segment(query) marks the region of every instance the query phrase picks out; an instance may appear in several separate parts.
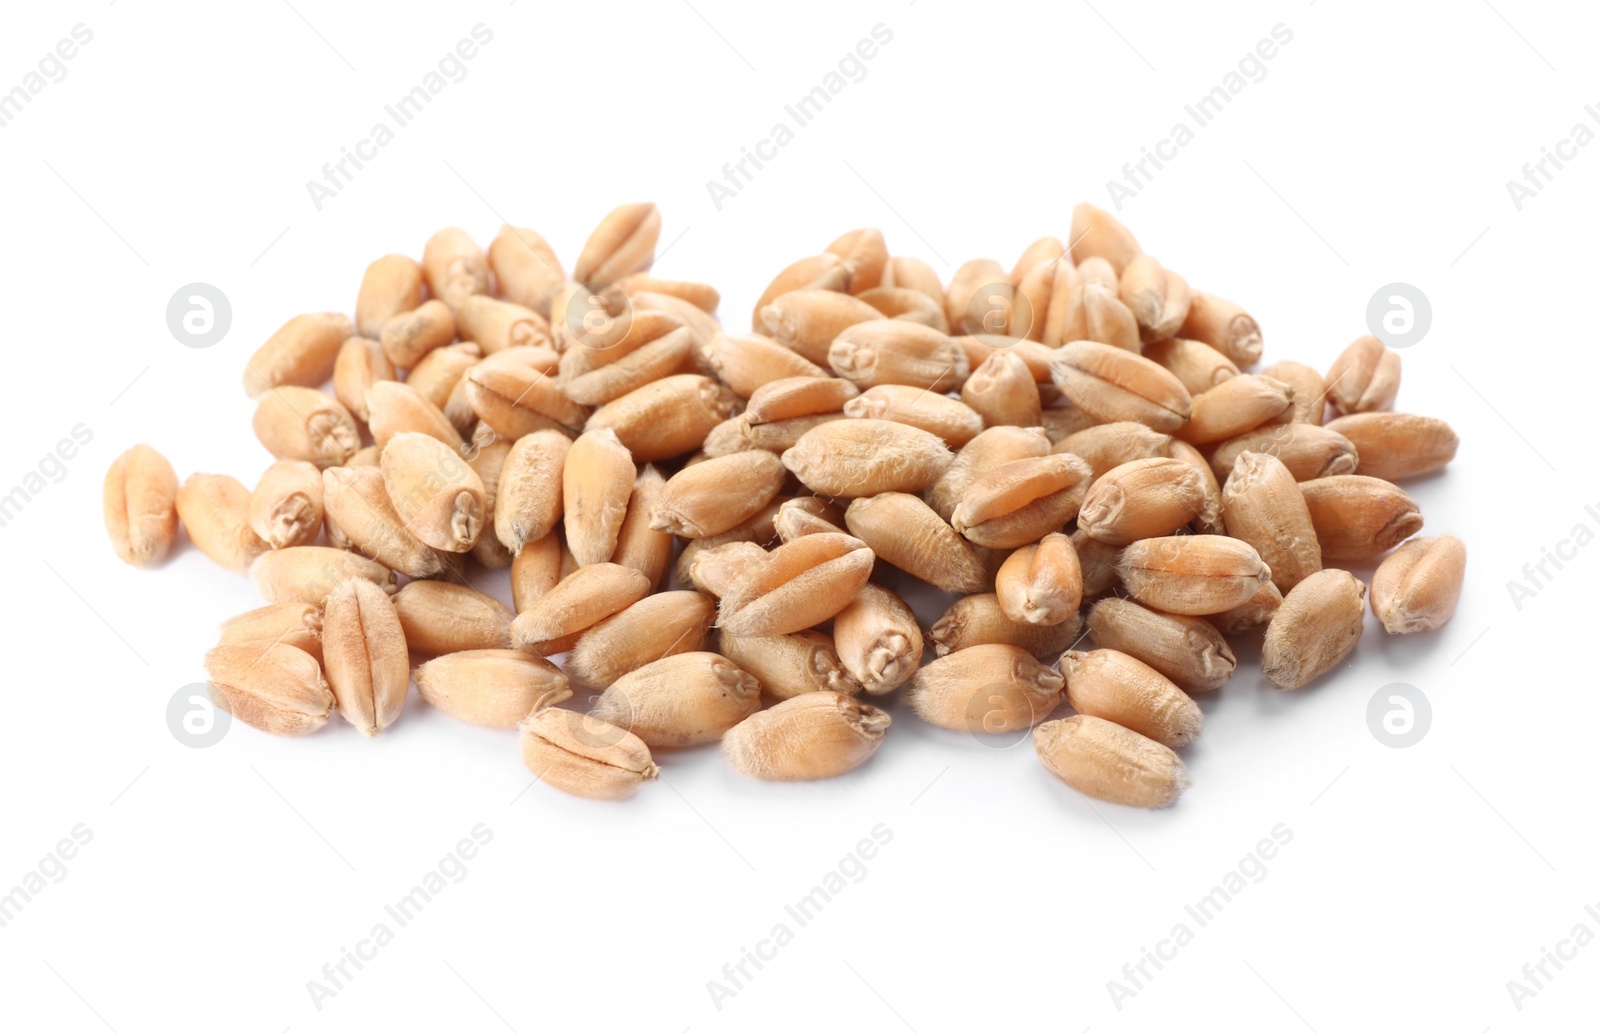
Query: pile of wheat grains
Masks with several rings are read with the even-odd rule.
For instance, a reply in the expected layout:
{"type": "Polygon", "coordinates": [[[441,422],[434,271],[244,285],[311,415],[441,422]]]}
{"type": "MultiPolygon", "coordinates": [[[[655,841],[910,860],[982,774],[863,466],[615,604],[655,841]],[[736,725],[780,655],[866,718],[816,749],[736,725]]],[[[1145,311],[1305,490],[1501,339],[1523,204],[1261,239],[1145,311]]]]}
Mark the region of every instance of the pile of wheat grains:
{"type": "Polygon", "coordinates": [[[105,482],[105,524],[119,557],[141,567],[162,561],[182,528],[206,556],[251,576],[268,605],[228,621],[206,661],[214,701],[244,723],[283,736],[318,731],[335,709],[364,735],[378,734],[401,714],[412,681],[426,702],[465,722],[520,731],[523,760],[547,785],[590,798],[624,798],[658,775],[653,752],[719,742],[731,766],[754,779],[834,777],[867,761],[885,738],[891,716],[863,700],[902,690],[919,719],[980,737],[1028,732],[1046,769],[1093,798],[1136,806],[1170,805],[1189,783],[1178,753],[1203,727],[1193,695],[1219,690],[1236,670],[1229,637],[1260,636],[1263,677],[1292,691],[1331,671],[1357,644],[1368,604],[1389,634],[1435,630],[1451,617],[1462,587],[1466,549],[1457,537],[1420,538],[1421,512],[1396,482],[1442,467],[1458,442],[1443,420],[1395,412],[1400,356],[1369,335],[1354,341],[1325,373],[1289,360],[1260,370],[1262,331],[1240,305],[1190,288],[1105,211],[1078,205],[1068,240],[1041,238],[1009,270],[986,258],[961,265],[946,285],[925,262],[889,254],[880,231],[856,229],[779,272],[754,307],[750,334],[724,331],[714,287],[650,275],[662,220],[654,204],[626,204],[604,217],[568,272],[539,233],[505,226],[486,251],[459,228],[434,234],[420,259],[388,254],[367,267],[354,312],[295,316],[257,350],[243,373],[257,438],[276,459],[251,489],[230,475],[195,473],[181,484],[161,453],[139,444],[114,461],[105,482]],[[924,628],[902,595],[917,581],[948,598],[944,614],[924,628]],[[1370,586],[1336,565],[1378,561],[1370,586]],[[512,608],[482,590],[509,576],[512,608]],[[566,705],[576,687],[591,693],[587,712],[566,705]]]}

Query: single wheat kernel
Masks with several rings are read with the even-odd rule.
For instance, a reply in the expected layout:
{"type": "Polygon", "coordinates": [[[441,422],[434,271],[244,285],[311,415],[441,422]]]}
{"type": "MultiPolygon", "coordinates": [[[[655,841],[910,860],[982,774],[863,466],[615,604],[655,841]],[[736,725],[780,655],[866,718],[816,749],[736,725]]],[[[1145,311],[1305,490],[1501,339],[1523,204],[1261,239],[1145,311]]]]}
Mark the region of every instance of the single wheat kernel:
{"type": "Polygon", "coordinates": [[[1071,645],[1079,637],[1081,622],[1076,611],[1063,622],[1052,625],[1042,625],[1015,621],[1006,616],[994,592],[964,596],[951,605],[932,625],[929,635],[940,657],[980,645],[1003,644],[1018,646],[1041,660],[1053,658],[1071,645]]]}
{"type": "Polygon", "coordinates": [[[1088,487],[1090,471],[1086,463],[1072,454],[1056,454],[1038,458],[1019,460],[996,467],[970,483],[951,516],[952,527],[975,544],[998,549],[1012,549],[1040,540],[1044,535],[1059,530],[1077,515],[1088,487]]]}
{"type": "Polygon", "coordinates": [[[1357,475],[1321,478],[1302,482],[1298,485],[1324,556],[1333,560],[1363,560],[1375,558],[1419,531],[1424,521],[1415,501],[1401,489],[1389,481],[1357,475]]]}
{"type": "Polygon", "coordinates": [[[537,312],[512,302],[479,294],[466,297],[455,309],[456,334],[462,341],[476,343],[487,356],[512,348],[531,347],[554,348],[553,337],[547,320],[537,312]]]}
{"type": "Polygon", "coordinates": [[[1045,767],[1068,785],[1087,796],[1107,802],[1136,807],[1157,808],[1172,805],[1190,785],[1184,764],[1170,748],[1110,721],[1082,714],[1040,725],[1034,731],[1035,749],[1045,767]]]}
{"type": "Polygon", "coordinates": [[[1062,674],[1066,680],[1066,699],[1077,712],[1115,722],[1168,747],[1178,749],[1198,738],[1203,726],[1203,715],[1194,701],[1162,673],[1130,654],[1104,648],[1091,651],[1067,651],[1060,660],[1062,674]]]}
{"type": "MultiPolygon", "coordinates": [[[[450,417],[451,400],[458,397],[457,387],[461,387],[459,398],[465,399],[464,379],[467,371],[483,360],[482,349],[475,343],[457,343],[433,349],[417,363],[406,376],[405,383],[450,417]]],[[[466,429],[470,431],[472,422],[477,420],[474,412],[466,429]]],[[[452,424],[461,430],[461,425],[452,417],[452,424]]]]}
{"type": "Polygon", "coordinates": [[[781,541],[787,542],[807,534],[844,532],[845,512],[837,503],[814,496],[803,496],[783,501],[774,519],[774,528],[781,541]]]}
{"type": "Polygon", "coordinates": [[[320,468],[341,465],[361,447],[360,437],[351,414],[332,397],[314,389],[284,385],[273,388],[260,397],[252,421],[257,438],[276,459],[301,459],[314,463],[320,468]]]}
{"type": "Polygon", "coordinates": [[[1134,421],[1118,421],[1089,427],[1063,437],[1052,446],[1052,453],[1069,453],[1079,456],[1089,467],[1091,484],[1112,469],[1135,460],[1169,457],[1173,438],[1134,421]]]}
{"type": "Polygon", "coordinates": [[[1165,340],[1144,345],[1144,356],[1173,375],[1193,395],[1201,395],[1222,382],[1238,376],[1238,366],[1228,357],[1202,341],[1190,341],[1184,337],[1169,337],[1165,340]]]}
{"type": "Polygon", "coordinates": [[[468,464],[478,476],[484,487],[485,497],[484,529],[470,553],[487,569],[502,569],[509,566],[514,554],[498,538],[495,530],[496,506],[501,476],[513,444],[498,438],[487,427],[483,427],[483,436],[472,441],[467,456],[468,464]]]}
{"type": "Polygon", "coordinates": [[[344,464],[346,468],[354,469],[361,468],[368,468],[377,469],[379,465],[379,456],[381,452],[381,447],[377,445],[371,445],[361,449],[344,464]]]}
{"type": "Polygon", "coordinates": [[[317,604],[294,602],[267,604],[223,622],[217,646],[254,647],[263,652],[271,645],[280,642],[304,650],[322,663],[322,608],[317,604]]]}
{"type": "Polygon", "coordinates": [[[1307,422],[1293,422],[1265,426],[1220,443],[1211,454],[1210,464],[1217,477],[1225,478],[1230,474],[1237,459],[1244,451],[1275,455],[1297,481],[1354,473],[1359,461],[1355,446],[1345,436],[1330,428],[1307,422]]]}
{"type": "Polygon", "coordinates": [[[1153,257],[1141,255],[1129,262],[1122,272],[1119,282],[1119,297],[1136,319],[1141,340],[1147,345],[1173,340],[1187,317],[1193,295],[1185,279],[1172,271],[1164,268],[1153,257]]]}
{"type": "Polygon", "coordinates": [[[1223,518],[1228,534],[1250,544],[1272,571],[1272,582],[1284,593],[1322,568],[1324,553],[1314,519],[1300,486],[1285,465],[1274,456],[1245,451],[1237,459],[1223,489],[1223,518]]]}
{"type": "Polygon", "coordinates": [[[1169,535],[1200,516],[1205,504],[1205,485],[1199,470],[1181,460],[1168,458],[1136,459],[1109,470],[1093,482],[1078,512],[1078,528],[1096,540],[1119,546],[1141,539],[1169,535]]]}
{"type": "Polygon", "coordinates": [[[410,432],[424,433],[434,437],[451,448],[460,449],[465,446],[461,433],[439,408],[408,385],[392,381],[379,381],[367,389],[366,398],[370,429],[376,444],[380,449],[399,433],[410,432]]]}
{"type": "Polygon", "coordinates": [[[813,364],[827,367],[831,343],[845,330],[857,324],[885,319],[883,314],[865,302],[838,291],[822,289],[800,289],[778,296],[760,310],[760,320],[756,324],[775,340],[813,364]]]}
{"type": "Polygon", "coordinates": [[[1067,399],[1104,423],[1126,420],[1140,422],[1162,433],[1174,433],[1184,426],[1192,411],[1191,395],[1175,376],[1154,362],[1130,351],[1097,342],[1078,340],[1062,346],[1051,361],[1051,377],[1067,399]]]}
{"type": "Polygon", "coordinates": [[[928,326],[941,332],[948,333],[950,327],[941,302],[919,290],[903,287],[880,286],[857,294],[858,299],[869,304],[886,318],[899,319],[928,326]]]}
{"type": "Polygon", "coordinates": [[[833,617],[851,601],[870,576],[874,559],[873,551],[857,538],[839,534],[807,535],[774,549],[761,564],[753,564],[730,585],[720,599],[718,627],[730,635],[773,635],[805,630],[833,617]]]}
{"type": "Polygon", "coordinates": [[[523,763],[539,780],[569,794],[592,799],[615,800],[631,797],[641,785],[659,776],[647,746],[635,735],[589,716],[550,706],[532,713],[520,723],[523,763]]]}
{"type": "Polygon", "coordinates": [[[369,580],[391,595],[396,591],[395,572],[384,565],[351,552],[324,546],[298,546],[264,552],[250,566],[249,573],[260,594],[269,602],[306,602],[320,604],[339,585],[353,577],[369,580]]]}
{"type": "Polygon", "coordinates": [[[1014,281],[1016,289],[1011,301],[1012,318],[1008,322],[1009,331],[1052,349],[1063,343],[1063,332],[1069,317],[1081,321],[1083,297],[1077,292],[1084,280],[1070,262],[1046,262],[1034,266],[1020,279],[1014,281]]]}
{"type": "Polygon", "coordinates": [[[423,300],[423,270],[418,263],[407,255],[389,254],[372,261],[365,270],[356,301],[356,330],[362,337],[376,340],[384,324],[389,318],[417,307],[423,300]]]}
{"type": "Polygon", "coordinates": [[[1021,356],[1007,352],[1000,352],[987,359],[974,371],[961,388],[961,400],[979,415],[984,425],[1038,426],[1040,422],[1042,409],[1037,383],[1021,356]]]}
{"type": "Polygon", "coordinates": [[[1025,248],[1008,277],[1010,283],[1017,284],[1022,282],[1032,270],[1044,266],[1058,263],[1066,254],[1066,249],[1058,237],[1046,236],[1036,240],[1025,248]]]}
{"type": "Polygon", "coordinates": [[[1386,410],[1392,406],[1400,386],[1401,360],[1398,353],[1386,347],[1375,337],[1368,335],[1357,339],[1338,356],[1325,377],[1329,401],[1340,415],[1386,410]]]}
{"type": "Polygon", "coordinates": [[[892,720],[886,712],[841,693],[806,692],[752,715],[728,731],[722,738],[722,752],[734,769],[751,778],[779,781],[808,780],[839,776],[865,763],[879,747],[892,720]]]}
{"type": "MultiPolygon", "coordinates": [[[[552,377],[558,374],[561,354],[554,346],[532,345],[508,348],[482,358],[474,365],[488,369],[522,368],[552,377]]],[[[462,347],[477,348],[476,344],[469,344],[462,347]]]]}
{"type": "Polygon", "coordinates": [[[1046,434],[1039,428],[994,427],[983,431],[961,448],[936,481],[925,493],[926,500],[943,519],[950,520],[968,487],[981,476],[1007,463],[1023,459],[1038,458],[1050,454],[1051,446],[1046,434]]]}
{"type": "Polygon", "coordinates": [[[924,638],[916,617],[905,601],[889,589],[869,583],[862,587],[855,598],[833,618],[834,645],[847,672],[868,694],[886,695],[911,678],[921,665],[924,651],[924,638]]]}
{"type": "Polygon", "coordinates": [[[871,228],[862,228],[843,233],[823,250],[842,258],[850,272],[850,289],[855,295],[874,288],[880,284],[883,272],[888,261],[888,254],[885,240],[881,231],[871,228]]]}
{"type": "Polygon", "coordinates": [[[719,333],[711,341],[709,357],[712,368],[720,379],[739,397],[749,399],[761,386],[774,381],[798,377],[828,378],[829,373],[824,364],[814,363],[769,337],[759,334],[740,335],[719,333]]]}
{"type": "Polygon", "coordinates": [[[383,351],[380,343],[376,340],[363,337],[351,337],[344,342],[337,355],[332,375],[332,383],[336,399],[358,420],[365,422],[370,418],[366,403],[366,391],[376,382],[397,380],[396,369],[383,351]]]}
{"type": "MultiPolygon", "coordinates": [[[[1003,267],[993,259],[972,259],[957,268],[943,294],[946,319],[951,331],[958,334],[993,333],[1012,335],[1011,318],[1012,312],[1011,303],[1015,292],[1003,267]],[[990,297],[978,297],[978,292],[989,288],[990,297]]],[[[1024,336],[1028,327],[1019,327],[1014,336],[1024,336]]]]}
{"type": "Polygon", "coordinates": [[[607,562],[602,562],[580,567],[519,613],[512,626],[512,640],[517,649],[547,653],[565,651],[554,647],[650,594],[651,586],[645,575],[634,569],[607,562]]]}
{"type": "Polygon", "coordinates": [[[781,457],[784,465],[811,489],[839,499],[876,495],[886,491],[917,492],[932,485],[951,462],[951,453],[941,440],[925,431],[892,421],[871,419],[845,419],[826,423],[809,430],[781,457]]]}
{"type": "Polygon", "coordinates": [[[1175,432],[1177,437],[1190,443],[1199,445],[1210,444],[1236,437],[1269,422],[1279,420],[1290,407],[1292,400],[1292,391],[1288,385],[1265,376],[1254,374],[1243,374],[1226,380],[1192,399],[1192,414],[1188,423],[1175,432]]]}
{"type": "MultiPolygon", "coordinates": [[[[1119,277],[1118,296],[1136,319],[1142,336],[1151,334],[1165,307],[1166,281],[1162,265],[1153,256],[1139,255],[1129,262],[1119,277]]],[[[1171,336],[1170,332],[1150,339],[1157,340],[1171,336]]]]}
{"type": "Polygon", "coordinates": [[[877,318],[848,327],[834,338],[828,350],[827,361],[834,372],[864,390],[880,384],[903,384],[940,392],[958,389],[970,372],[964,351],[947,335],[930,327],[906,321],[877,318]]]}
{"type": "Polygon", "coordinates": [[[557,704],[571,697],[567,676],[550,661],[515,650],[485,649],[452,653],[421,664],[415,671],[416,684],[422,698],[431,705],[460,720],[485,727],[513,728],[535,711],[557,704]]]}
{"type": "Polygon", "coordinates": [[[563,465],[562,484],[567,542],[580,565],[608,562],[614,553],[637,473],[632,456],[613,431],[602,429],[585,432],[573,443],[563,465]]]}
{"type": "Polygon", "coordinates": [[[957,335],[952,338],[967,357],[968,367],[974,370],[996,354],[1011,354],[1021,359],[1028,369],[1041,393],[1041,399],[1047,404],[1056,398],[1049,370],[1049,363],[1056,348],[1028,338],[991,334],[957,335]]]}
{"type": "Polygon", "coordinates": [[[324,601],[322,626],[323,662],[328,683],[342,715],[365,736],[373,736],[391,724],[403,709],[410,678],[407,640],[394,604],[381,588],[363,579],[350,579],[338,586],[324,601]]]}
{"type": "Polygon", "coordinates": [[[394,315],[383,324],[379,331],[379,341],[385,355],[394,366],[403,369],[412,369],[431,351],[449,344],[456,338],[456,321],[450,307],[438,299],[431,299],[411,310],[394,315]]]}
{"type": "Polygon", "coordinates": [[[463,229],[448,227],[435,233],[425,244],[421,263],[431,295],[455,309],[467,296],[488,293],[489,273],[487,258],[483,251],[463,229]]]}
{"type": "Polygon", "coordinates": [[[653,530],[671,533],[686,538],[704,538],[725,532],[759,512],[778,495],[787,473],[778,456],[766,451],[754,450],[713,458],[684,469],[667,481],[656,502],[649,526],[653,530]]]}
{"type": "Polygon", "coordinates": [[[1321,373],[1311,366],[1295,361],[1284,361],[1261,370],[1264,375],[1289,385],[1292,392],[1292,423],[1318,426],[1322,425],[1327,402],[1327,385],[1321,373]]]}
{"type": "Polygon", "coordinates": [[[797,417],[770,423],[751,424],[744,414],[719,423],[707,436],[704,443],[704,456],[709,458],[758,449],[780,455],[794,447],[807,432],[826,423],[845,419],[844,413],[828,413],[797,417]]]}
{"type": "Polygon", "coordinates": [[[1107,592],[1121,582],[1115,567],[1121,553],[1120,548],[1090,538],[1082,529],[1075,529],[1069,536],[1078,555],[1083,581],[1083,590],[1085,598],[1094,598],[1107,592]]]}
{"type": "Polygon", "coordinates": [[[1071,242],[1071,256],[1074,264],[1081,265],[1091,258],[1100,258],[1110,263],[1118,276],[1142,251],[1133,234],[1110,213],[1086,203],[1080,203],[1074,207],[1069,238],[1071,242]]]}
{"type": "Polygon", "coordinates": [[[697,591],[669,591],[647,596],[581,633],[567,658],[566,669],[582,683],[600,687],[609,686],[623,676],[667,656],[703,650],[716,614],[715,600],[697,591]]]}
{"type": "Polygon", "coordinates": [[[1354,649],[1363,632],[1366,586],[1346,570],[1326,569],[1304,579],[1286,596],[1268,626],[1262,649],[1262,674],[1276,687],[1291,690],[1301,688],[1339,663],[1354,649]]]}
{"type": "Polygon", "coordinates": [[[1244,541],[1218,535],[1184,535],[1138,540],[1125,548],[1116,566],[1119,577],[1135,599],[1154,608],[1173,613],[1200,616],[1223,612],[1245,603],[1262,584],[1271,580],[1271,571],[1253,547],[1244,541]]]}
{"type": "Polygon", "coordinates": [[[768,554],[762,546],[750,541],[728,541],[717,545],[698,549],[689,562],[688,581],[699,591],[718,599],[751,567],[765,562],[768,554]]]}
{"type": "Polygon", "coordinates": [[[384,566],[413,578],[428,578],[439,574],[446,568],[441,552],[419,539],[396,511],[388,495],[380,469],[369,467],[335,467],[322,472],[322,496],[330,542],[358,550],[384,566]]]}
{"type": "Polygon", "coordinates": [[[1372,581],[1372,609],[1390,635],[1436,630],[1447,622],[1455,611],[1463,587],[1466,557],[1466,546],[1455,536],[1414,539],[1404,544],[1378,566],[1372,581]]]}
{"type": "Polygon", "coordinates": [[[393,602],[405,640],[411,651],[432,656],[477,649],[503,649],[511,647],[510,626],[515,614],[499,600],[468,587],[439,581],[417,580],[409,583],[396,593],[393,602]]]}
{"type": "Polygon", "coordinates": [[[585,431],[612,429],[637,462],[657,462],[690,453],[704,443],[712,428],[732,415],[736,399],[729,389],[708,377],[697,374],[675,374],[645,385],[597,409],[585,425],[585,431]]]}
{"type": "Polygon", "coordinates": [[[262,648],[255,643],[240,646],[220,645],[207,653],[205,659],[211,698],[215,704],[236,718],[260,730],[279,735],[299,735],[313,732],[325,725],[335,701],[316,658],[303,650],[279,641],[262,648]]]}
{"type": "Polygon", "coordinates": [[[249,518],[251,529],[272,548],[313,544],[321,530],[323,519],[323,473],[314,465],[303,460],[285,459],[274,463],[263,475],[251,495],[249,518]]]}
{"type": "Polygon", "coordinates": [[[1082,570],[1076,550],[1065,533],[1053,532],[1036,543],[1021,547],[1007,557],[995,578],[995,592],[1001,609],[1007,618],[1015,622],[1042,625],[1058,625],[1072,619],[1077,613],[1083,594],[1082,570]]]}
{"type": "Polygon", "coordinates": [[[1030,728],[1048,716],[1060,702],[1064,678],[1057,671],[1041,663],[1021,647],[1003,644],[981,644],[946,655],[922,667],[912,679],[906,698],[921,719],[951,730],[990,734],[1014,732],[1030,728]]]}
{"type": "Polygon", "coordinates": [[[1200,341],[1216,349],[1242,369],[1255,364],[1260,358],[1263,346],[1261,329],[1255,320],[1239,306],[1216,296],[1193,291],[1189,309],[1177,336],[1200,341]]]}
{"type": "Polygon", "coordinates": [[[291,386],[314,388],[330,379],[341,346],[352,335],[353,329],[350,319],[341,313],[324,312],[305,314],[292,318],[263,343],[246,363],[243,379],[246,392],[252,399],[274,387],[291,386]]]}
{"type": "Polygon", "coordinates": [[[942,283],[937,273],[927,263],[915,258],[904,256],[891,256],[885,265],[880,287],[891,288],[906,288],[915,290],[939,304],[942,311],[944,291],[942,283]]]}
{"type": "Polygon", "coordinates": [[[238,571],[247,570],[255,558],[270,548],[249,526],[250,491],[228,474],[192,474],[176,492],[172,503],[178,518],[190,539],[200,551],[225,568],[238,571]]]}
{"type": "MultiPolygon", "coordinates": [[[[799,417],[842,412],[847,404],[861,393],[849,382],[830,375],[788,377],[763,384],[751,395],[743,416],[751,426],[784,421],[799,417]]],[[[834,293],[834,297],[848,297],[834,293]]]]}
{"type": "Polygon", "coordinates": [[[757,680],[766,695],[780,701],[806,692],[827,691],[855,696],[863,689],[844,669],[833,642],[827,635],[814,631],[803,631],[779,636],[744,637],[717,635],[716,649],[757,680]]]}
{"type": "Polygon", "coordinates": [[[1195,446],[1174,438],[1169,449],[1171,458],[1187,463],[1197,471],[1201,478],[1204,499],[1201,508],[1191,526],[1197,534],[1224,534],[1222,515],[1222,496],[1221,487],[1205,456],[1195,446]]]}
{"type": "Polygon", "coordinates": [[[1353,444],[1359,457],[1355,473],[1395,481],[1424,474],[1443,467],[1454,458],[1459,442],[1457,435],[1445,421],[1435,418],[1409,414],[1381,412],[1367,412],[1340,417],[1329,422],[1326,427],[1343,435],[1353,444]]]}
{"type": "Polygon", "coordinates": [[[1161,312],[1154,324],[1148,328],[1141,327],[1141,338],[1150,343],[1172,338],[1180,331],[1192,304],[1193,292],[1186,279],[1171,269],[1163,269],[1164,282],[1163,305],[1161,312]]]}
{"type": "Polygon", "coordinates": [[[573,267],[573,279],[590,286],[611,284],[631,274],[648,269],[653,262],[661,227],[661,216],[655,204],[647,202],[621,205],[609,212],[590,235],[573,267]]]}
{"type": "Polygon", "coordinates": [[[482,534],[487,503],[482,481],[460,454],[432,437],[424,434],[408,433],[396,435],[381,451],[380,468],[388,496],[396,512],[415,536],[433,548],[452,553],[468,552],[482,534]]]}
{"type": "Polygon", "coordinates": [[[511,566],[511,587],[514,609],[519,613],[528,609],[554,587],[562,577],[564,545],[561,532],[557,529],[542,538],[528,541],[514,557],[511,566]]]}
{"type": "Polygon", "coordinates": [[[844,515],[849,532],[865,542],[878,558],[944,591],[962,593],[981,591],[989,585],[988,573],[973,547],[918,496],[896,492],[885,492],[874,497],[854,499],[844,515]]]}
{"type": "Polygon", "coordinates": [[[549,319],[552,295],[566,278],[561,265],[553,249],[541,235],[530,229],[503,225],[487,249],[487,260],[501,294],[508,299],[533,310],[549,319]]]}
{"type": "Polygon", "coordinates": [[[708,652],[688,652],[668,656],[645,665],[617,679],[602,693],[593,710],[595,717],[631,731],[651,748],[691,746],[719,740],[724,733],[760,709],[760,683],[727,658],[708,652]]]}
{"type": "Polygon", "coordinates": [[[501,470],[494,508],[494,532],[499,541],[514,554],[520,552],[526,543],[549,535],[565,512],[563,488],[564,471],[572,442],[564,433],[554,430],[540,430],[515,440],[501,470]]]}
{"type": "Polygon", "coordinates": [[[169,461],[149,445],[137,444],[118,456],[107,471],[103,491],[103,513],[108,535],[117,554],[124,562],[137,566],[150,566],[164,559],[175,539],[179,521],[176,503],[179,492],[178,479],[169,461]]]}
{"type": "Polygon", "coordinates": [[[1087,629],[1098,647],[1126,653],[1151,667],[1189,693],[1216,691],[1230,679],[1237,665],[1236,658],[1220,632],[1208,619],[1163,613],[1128,600],[1113,597],[1099,600],[1090,611],[1087,629]]]}
{"type": "Polygon", "coordinates": [[[683,301],[708,314],[715,313],[720,304],[721,294],[716,288],[708,284],[691,281],[669,280],[656,277],[647,272],[636,272],[617,280],[614,286],[628,296],[653,295],[665,295],[683,301]]]}
{"type": "Polygon", "coordinates": [[[916,387],[886,384],[874,386],[843,403],[843,413],[849,417],[887,420],[921,429],[940,438],[952,449],[962,447],[983,430],[984,418],[962,401],[916,387]]]}

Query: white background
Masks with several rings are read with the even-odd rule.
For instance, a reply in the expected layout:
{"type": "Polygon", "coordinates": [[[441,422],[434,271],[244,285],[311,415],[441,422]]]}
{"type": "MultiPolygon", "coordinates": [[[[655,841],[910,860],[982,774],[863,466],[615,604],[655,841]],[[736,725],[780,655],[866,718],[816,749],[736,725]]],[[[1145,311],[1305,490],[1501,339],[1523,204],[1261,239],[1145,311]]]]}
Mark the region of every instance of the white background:
{"type": "Polygon", "coordinates": [[[80,822],[94,838],[0,934],[0,991],[6,1028],[80,1030],[484,1029],[721,1030],[905,1029],[1571,1030],[1594,1023],[1600,944],[1585,948],[1517,1011],[1505,985],[1581,922],[1600,935],[1593,797],[1594,672],[1574,660],[1593,639],[1596,548],[1583,550],[1518,610],[1505,585],[1581,522],[1600,529],[1593,451],[1593,249],[1600,147],[1589,146],[1519,211],[1504,186],[1598,105],[1592,11],[1557,3],[1081,3],[545,4],[124,3],[27,4],[0,32],[0,89],[14,86],[78,22],[95,38],[0,134],[7,385],[0,492],[8,491],[80,422],[94,439],[0,535],[8,586],[0,890],[19,882],[80,822]],[[1468,585],[1455,619],[1439,633],[1389,640],[1372,619],[1349,667],[1292,696],[1264,685],[1248,647],[1238,677],[1204,703],[1208,730],[1186,757],[1195,785],[1174,810],[1147,813],[1087,802],[1044,772],[1027,742],[1003,751],[921,724],[902,704],[878,757],[848,778],[798,786],[743,781],[709,748],[662,757],[664,778],[624,805],[592,804],[529,783],[513,734],[463,726],[418,703],[374,742],[337,720],[308,740],[278,740],[238,725],[213,749],[187,749],[166,728],[168,698],[193,681],[220,620],[259,604],[249,584],[186,547],[160,570],[138,571],[115,561],[98,515],[104,468],[136,440],[158,446],[183,474],[225,470],[251,484],[266,465],[239,382],[243,358],[292,313],[350,308],[365,263],[458,224],[486,243],[504,219],[542,231],[569,266],[598,217],[620,202],[653,199],[664,211],[662,275],[716,283],[733,330],[774,271],[855,226],[881,226],[893,252],[924,257],[944,276],[977,255],[1010,263],[1038,235],[1066,236],[1075,201],[1109,205],[1105,186],[1281,22],[1293,42],[1120,213],[1146,248],[1197,286],[1245,303],[1264,326],[1268,357],[1325,365],[1359,333],[1375,289],[1404,280],[1431,298],[1433,329],[1406,352],[1400,408],[1449,419],[1463,443],[1448,473],[1409,485],[1433,532],[1469,542],[1468,585]],[[494,40],[341,194],[316,211],[304,188],[481,21],[494,40]],[[894,35],[852,84],[719,213],[705,189],[880,22],[894,35]],[[492,843],[319,1012],[306,989],[479,822],[492,843]],[[1294,839],[1120,1011],[1106,985],[1160,940],[1280,822],[1294,839]],[[234,306],[229,336],[208,351],[179,346],[163,319],[168,297],[193,280],[218,285],[234,306]],[[1368,698],[1398,680],[1428,695],[1434,724],[1418,746],[1391,750],[1367,730],[1368,698]],[[805,929],[784,914],[881,822],[893,839],[805,929]],[[706,985],[783,920],[796,936],[718,1011],[706,985]]]}

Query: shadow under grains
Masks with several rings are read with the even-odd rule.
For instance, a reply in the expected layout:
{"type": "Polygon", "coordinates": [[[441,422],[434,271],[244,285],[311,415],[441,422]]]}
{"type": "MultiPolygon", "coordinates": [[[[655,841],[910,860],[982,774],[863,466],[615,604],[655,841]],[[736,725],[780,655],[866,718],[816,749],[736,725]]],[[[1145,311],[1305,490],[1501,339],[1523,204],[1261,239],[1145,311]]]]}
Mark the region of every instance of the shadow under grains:
{"type": "Polygon", "coordinates": [[[1441,636],[1450,628],[1448,624],[1436,630],[1396,635],[1383,630],[1381,622],[1376,622],[1376,628],[1369,626],[1367,636],[1375,639],[1374,647],[1399,680],[1404,676],[1436,669],[1438,660],[1447,665],[1450,661],[1449,650],[1440,647],[1441,636]]]}

